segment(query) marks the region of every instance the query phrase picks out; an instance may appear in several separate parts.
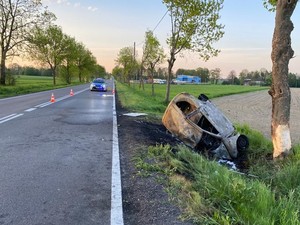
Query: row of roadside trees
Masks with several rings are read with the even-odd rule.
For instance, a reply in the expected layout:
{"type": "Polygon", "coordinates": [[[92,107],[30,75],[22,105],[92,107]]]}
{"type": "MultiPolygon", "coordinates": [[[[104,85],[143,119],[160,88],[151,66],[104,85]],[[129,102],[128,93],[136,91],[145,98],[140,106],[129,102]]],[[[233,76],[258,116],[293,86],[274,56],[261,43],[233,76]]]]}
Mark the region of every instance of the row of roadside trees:
{"type": "Polygon", "coordinates": [[[45,28],[35,27],[35,28],[30,36],[28,36],[28,43],[27,52],[31,59],[35,61],[38,61],[44,64],[47,64],[52,72],[53,79],[53,83],[55,86],[56,82],[57,72],[60,71],[60,76],[64,79],[66,83],[70,84],[75,73],[77,74],[79,81],[87,80],[90,78],[86,76],[93,74],[102,69],[101,66],[97,65],[97,62],[91,51],[86,48],[83,43],[79,43],[72,37],[66,34],[64,34],[61,28],[55,25],[51,25],[45,28]]]}
{"type": "Polygon", "coordinates": [[[40,64],[44,68],[46,67],[50,69],[53,79],[53,83],[55,86],[58,73],[66,83],[70,84],[76,75],[80,82],[87,80],[91,76],[104,68],[99,66],[91,51],[82,43],[77,42],[75,38],[63,33],[62,28],[53,24],[57,17],[43,5],[41,0],[0,0],[0,13],[1,17],[0,30],[1,35],[0,42],[1,59],[0,72],[0,85],[6,85],[7,66],[6,65],[7,60],[20,55],[26,56],[27,60],[30,60],[40,64]]]}
{"type": "MultiPolygon", "coordinates": [[[[185,74],[183,75],[197,76],[201,78],[201,83],[217,84],[245,85],[243,84],[251,85],[256,85],[271,86],[272,82],[272,72],[267,70],[263,68],[259,70],[251,71],[244,69],[239,73],[237,73],[233,70],[229,72],[228,76],[224,76],[219,68],[212,69],[204,68],[199,67],[195,69],[188,69],[180,68],[174,73],[172,73],[172,78],[175,78],[179,75],[185,74]]],[[[165,67],[161,67],[155,68],[150,71],[143,67],[143,73],[141,73],[141,65],[138,61],[136,67],[133,67],[132,73],[128,73],[128,77],[125,79],[122,67],[118,66],[115,67],[112,72],[115,77],[123,82],[127,82],[129,78],[129,80],[147,80],[151,82],[154,79],[166,79],[168,75],[168,69],[165,67]]],[[[288,73],[288,81],[289,87],[300,87],[300,76],[295,73],[288,73]]]]}
{"type": "Polygon", "coordinates": [[[164,0],[163,1],[169,13],[171,21],[171,32],[166,41],[169,49],[169,54],[165,54],[159,41],[152,31],[149,30],[145,32],[145,38],[142,55],[139,64],[136,59],[137,55],[133,47],[125,47],[120,50],[116,60],[117,66],[112,70],[113,74],[118,76],[128,83],[133,74],[137,77],[137,74],[142,75],[146,71],[148,72],[149,76],[153,78],[155,67],[165,61],[168,63],[166,81],[167,79],[165,102],[169,102],[170,92],[170,84],[173,77],[172,69],[178,56],[185,50],[196,51],[201,59],[206,60],[218,54],[219,50],[215,49],[213,44],[223,36],[224,32],[224,26],[219,23],[220,16],[219,12],[223,5],[223,0],[214,1],[214,0],[207,1],[189,0],[184,1],[164,0]]]}

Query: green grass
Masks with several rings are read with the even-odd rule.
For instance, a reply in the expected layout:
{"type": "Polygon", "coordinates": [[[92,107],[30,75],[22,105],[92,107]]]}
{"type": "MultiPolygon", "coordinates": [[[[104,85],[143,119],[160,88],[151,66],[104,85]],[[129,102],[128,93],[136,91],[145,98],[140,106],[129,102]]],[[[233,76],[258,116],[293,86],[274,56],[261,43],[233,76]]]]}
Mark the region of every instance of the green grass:
{"type": "MultiPolygon", "coordinates": [[[[293,154],[283,161],[272,161],[272,142],[264,137],[260,132],[250,129],[248,125],[242,125],[236,124],[237,131],[246,135],[249,139],[248,157],[246,174],[238,173],[218,164],[182,145],[178,146],[162,145],[144,147],[140,149],[134,160],[139,175],[146,176],[158,174],[158,180],[163,183],[169,195],[169,199],[180,207],[182,212],[181,218],[190,220],[195,224],[253,225],[296,225],[300,224],[300,145],[293,146],[293,154]]],[[[118,83],[117,88],[118,96],[124,106],[135,111],[147,112],[160,118],[166,107],[164,101],[165,85],[155,85],[155,96],[151,96],[150,84],[145,86],[145,91],[139,90],[138,86],[132,87],[118,83]]],[[[181,92],[188,92],[196,96],[204,92],[210,98],[236,93],[241,93],[265,89],[259,87],[200,85],[171,86],[171,98],[181,92]]]]}
{"type": "MultiPolygon", "coordinates": [[[[162,115],[164,112],[167,105],[164,101],[165,99],[166,85],[155,85],[155,94],[153,97],[151,94],[151,84],[145,84],[145,90],[140,89],[138,84],[131,85],[130,87],[126,84],[118,82],[117,85],[118,96],[122,103],[127,108],[131,110],[138,111],[142,111],[147,113],[154,114],[162,115]]],[[[174,97],[179,93],[183,92],[187,92],[197,97],[202,93],[206,94],[210,98],[220,97],[222,96],[241,93],[244,93],[268,89],[268,87],[250,86],[226,85],[171,85],[170,94],[170,100],[174,97]]]]}
{"type": "MultiPolygon", "coordinates": [[[[157,145],[159,146],[150,146],[144,149],[146,153],[139,156],[139,160],[135,160],[139,174],[149,176],[150,173],[161,174],[162,177],[168,177],[168,179],[159,179],[165,186],[171,200],[181,208],[182,212],[181,219],[193,221],[194,224],[244,224],[273,225],[277,224],[284,225],[293,225],[300,224],[299,217],[300,204],[299,199],[300,184],[299,165],[297,162],[299,155],[295,154],[288,162],[282,162],[279,164],[268,162],[268,166],[265,166],[266,171],[262,174],[259,168],[262,164],[252,165],[252,176],[231,171],[214,161],[210,161],[184,146],[157,145]]],[[[253,149],[250,149],[249,155],[253,154],[253,149]]],[[[253,142],[253,136],[250,136],[250,142],[253,142]]],[[[267,141],[261,139],[261,143],[267,141]]]]}
{"type": "MultiPolygon", "coordinates": [[[[63,82],[59,79],[56,80],[56,84],[54,87],[53,82],[53,78],[51,77],[37,76],[29,76],[24,75],[16,77],[16,84],[12,86],[7,85],[5,86],[0,86],[0,98],[8,97],[25,94],[48,90],[70,86],[63,82]]],[[[75,81],[71,84],[74,85],[78,84],[80,83],[75,81]]]]}

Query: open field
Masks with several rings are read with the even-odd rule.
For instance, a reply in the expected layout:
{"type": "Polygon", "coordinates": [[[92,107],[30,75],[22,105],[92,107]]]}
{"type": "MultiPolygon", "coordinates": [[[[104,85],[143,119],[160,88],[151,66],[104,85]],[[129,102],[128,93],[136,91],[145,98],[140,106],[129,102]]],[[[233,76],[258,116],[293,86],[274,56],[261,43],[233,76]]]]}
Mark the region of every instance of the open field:
{"type": "MultiPolygon", "coordinates": [[[[244,124],[248,124],[252,128],[261,132],[268,138],[271,138],[271,122],[272,106],[271,97],[268,93],[266,89],[262,91],[227,96],[213,99],[212,102],[216,104],[231,121],[235,123],[244,124]]],[[[292,144],[296,144],[300,142],[300,88],[291,88],[291,92],[292,98],[291,103],[290,126],[291,132],[292,144]]]]}
{"type": "MultiPolygon", "coordinates": [[[[176,95],[179,93],[183,92],[187,92],[195,96],[199,96],[199,94],[204,93],[210,98],[214,98],[222,96],[230,95],[234,94],[252,92],[254,91],[268,89],[268,87],[258,86],[253,86],[231,85],[223,85],[201,84],[185,84],[183,85],[171,85],[170,92],[170,99],[171,99],[176,95]]],[[[154,84],[154,89],[155,95],[163,100],[164,100],[165,95],[166,91],[166,84],[154,84]]],[[[147,95],[151,95],[151,84],[146,84],[144,85],[145,89],[144,93],[147,95]]],[[[131,87],[137,90],[142,90],[140,89],[139,88],[139,84],[135,84],[131,85],[131,87]]]]}
{"type": "MultiPolygon", "coordinates": [[[[16,79],[16,84],[13,86],[0,86],[0,98],[8,97],[25,94],[48,90],[70,86],[72,85],[68,85],[64,82],[57,78],[56,80],[56,84],[54,87],[53,83],[53,79],[52,77],[40,76],[31,76],[23,75],[21,76],[17,76],[16,79]]],[[[73,85],[77,85],[80,83],[76,81],[71,84],[73,85]]]]}
{"type": "MultiPolygon", "coordinates": [[[[145,87],[145,91],[139,88],[138,84],[132,85],[129,88],[128,85],[117,82],[117,86],[116,84],[120,100],[126,108],[137,111],[141,111],[162,116],[167,106],[165,102],[166,85],[159,84],[155,85],[155,94],[153,97],[151,94],[151,85],[146,83],[145,87]]],[[[209,98],[213,98],[240,93],[244,93],[262,90],[267,90],[269,87],[250,86],[228,85],[171,85],[170,94],[170,100],[176,95],[182,92],[186,92],[193,95],[197,97],[202,93],[206,94],[209,98]]]]}

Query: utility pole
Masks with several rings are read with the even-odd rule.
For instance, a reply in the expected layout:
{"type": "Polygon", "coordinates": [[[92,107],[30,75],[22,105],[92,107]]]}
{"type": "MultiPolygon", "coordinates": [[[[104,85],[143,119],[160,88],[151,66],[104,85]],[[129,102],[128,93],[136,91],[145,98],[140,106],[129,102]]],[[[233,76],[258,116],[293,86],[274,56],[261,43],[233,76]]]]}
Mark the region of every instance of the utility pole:
{"type": "MultiPolygon", "coordinates": [[[[136,59],[135,60],[136,56],[136,44],[134,41],[134,65],[135,67],[135,63],[136,59]]],[[[136,70],[134,70],[135,74],[135,82],[137,79],[137,75],[136,70]]]]}
{"type": "Polygon", "coordinates": [[[134,41],[134,60],[135,62],[135,57],[136,53],[135,55],[136,47],[136,43],[134,41]]]}

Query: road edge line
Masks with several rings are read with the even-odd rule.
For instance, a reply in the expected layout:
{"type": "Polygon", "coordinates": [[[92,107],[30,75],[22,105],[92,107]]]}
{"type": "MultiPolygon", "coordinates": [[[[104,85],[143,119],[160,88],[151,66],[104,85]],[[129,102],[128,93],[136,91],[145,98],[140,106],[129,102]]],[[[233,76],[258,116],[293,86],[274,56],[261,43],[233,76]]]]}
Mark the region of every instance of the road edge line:
{"type": "MultiPolygon", "coordinates": [[[[117,117],[116,109],[116,105],[115,94],[113,94],[113,133],[112,154],[112,167],[111,188],[111,216],[110,221],[111,221],[110,225],[122,225],[124,224],[123,217],[122,196],[121,176],[120,163],[119,145],[118,138],[117,117]]],[[[113,80],[113,90],[115,87],[114,81],[113,80]]]]}

